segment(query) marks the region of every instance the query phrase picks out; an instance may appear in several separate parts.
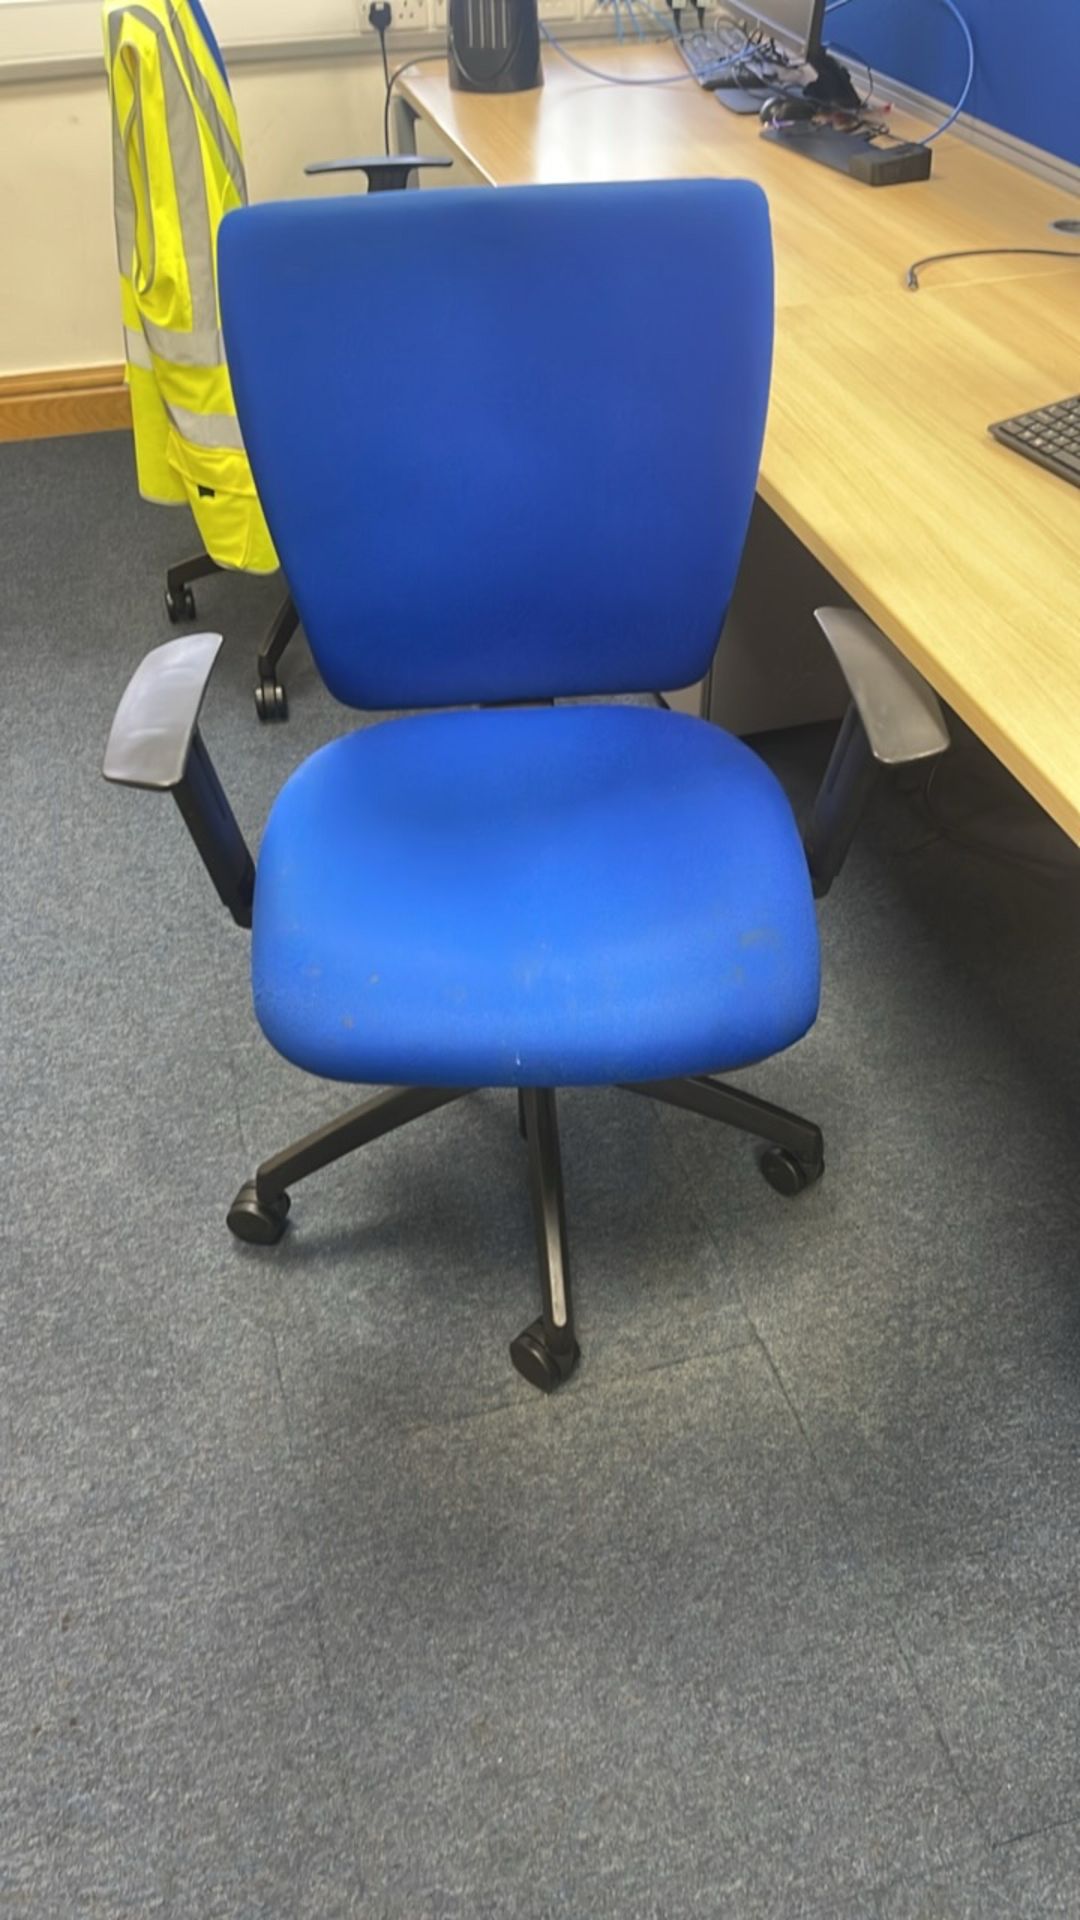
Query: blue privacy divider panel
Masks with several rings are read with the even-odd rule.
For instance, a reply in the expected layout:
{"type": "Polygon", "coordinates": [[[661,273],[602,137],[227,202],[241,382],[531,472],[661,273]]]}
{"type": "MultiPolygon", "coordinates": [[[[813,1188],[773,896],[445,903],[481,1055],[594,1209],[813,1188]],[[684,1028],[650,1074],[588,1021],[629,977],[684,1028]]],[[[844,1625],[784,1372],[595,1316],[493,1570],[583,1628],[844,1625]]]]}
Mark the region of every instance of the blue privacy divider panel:
{"type": "MultiPolygon", "coordinates": [[[[965,109],[977,117],[1063,159],[1080,164],[1080,0],[956,0],[975,38],[977,60],[975,82],[965,109]]],[[[825,39],[836,49],[845,48],[869,61],[876,70],[951,104],[960,96],[968,60],[962,32],[943,0],[853,0],[827,15],[825,39]]]]}

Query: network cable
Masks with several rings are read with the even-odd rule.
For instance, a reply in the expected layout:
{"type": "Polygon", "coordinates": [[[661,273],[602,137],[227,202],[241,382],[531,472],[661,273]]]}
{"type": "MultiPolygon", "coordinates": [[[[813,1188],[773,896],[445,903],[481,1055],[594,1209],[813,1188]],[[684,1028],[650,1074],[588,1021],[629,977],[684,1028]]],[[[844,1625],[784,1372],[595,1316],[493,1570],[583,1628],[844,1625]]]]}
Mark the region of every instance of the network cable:
{"type": "MultiPolygon", "coordinates": [[[[544,22],[540,22],[540,31],[543,38],[561,58],[579,70],[609,84],[638,87],[675,85],[690,82],[700,86],[699,76],[690,71],[673,75],[640,76],[618,75],[597,68],[579,58],[552,34],[544,22]]],[[[745,60],[745,51],[727,57],[717,63],[717,73],[745,60]]],[[[671,40],[676,37],[669,31],[664,38],[671,40]]],[[[641,0],[633,0],[633,4],[641,4],[641,0]]]]}
{"type": "MultiPolygon", "coordinates": [[[[920,141],[912,144],[927,145],[949,129],[955,122],[966,105],[974,80],[976,65],[976,54],[974,40],[970,27],[955,0],[941,0],[956,20],[964,37],[968,61],[966,75],[959,98],[944,120],[920,141]]],[[[824,11],[827,16],[839,8],[851,4],[853,0],[829,0],[824,11]]],[[[853,54],[848,57],[861,58],[853,54]]]]}
{"type": "MultiPolygon", "coordinates": [[[[629,86],[667,86],[693,80],[700,84],[701,74],[689,71],[675,75],[631,76],[611,73],[594,66],[573,52],[541,20],[540,27],[541,35],[558,55],[577,69],[609,84],[629,86]]],[[[678,43],[684,37],[668,16],[660,12],[647,0],[600,0],[600,5],[610,5],[618,39],[622,39],[622,11],[634,26],[639,38],[644,39],[638,14],[645,14],[655,26],[658,40],[678,43]]],[[[751,45],[750,36],[734,22],[722,24],[715,32],[728,34],[727,44],[718,46],[715,61],[707,71],[718,75],[736,68],[745,61],[751,45]],[[730,35],[737,35],[737,45],[732,45],[730,35]]]]}
{"type": "Polygon", "coordinates": [[[925,136],[921,144],[927,144],[941,135],[957,120],[968,99],[975,76],[976,58],[974,40],[968,23],[954,0],[942,0],[954,17],[961,29],[966,43],[968,55],[968,70],[959,99],[945,120],[929,134],[925,136]]]}

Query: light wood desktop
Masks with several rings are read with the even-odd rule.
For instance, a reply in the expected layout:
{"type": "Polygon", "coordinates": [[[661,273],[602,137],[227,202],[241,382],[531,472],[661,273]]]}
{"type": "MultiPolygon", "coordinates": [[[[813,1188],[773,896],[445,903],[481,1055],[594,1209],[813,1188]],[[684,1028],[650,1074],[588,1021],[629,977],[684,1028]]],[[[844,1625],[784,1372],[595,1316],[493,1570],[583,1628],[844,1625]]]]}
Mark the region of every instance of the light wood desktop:
{"type": "MultiPolygon", "coordinates": [[[[1059,189],[954,137],[935,142],[933,178],[925,184],[873,190],[760,140],[755,121],[727,113],[693,84],[657,88],[608,86],[571,68],[548,48],[545,88],[525,94],[480,96],[452,91],[442,65],[416,67],[402,82],[406,101],[481,178],[495,185],[705,175],[754,178],[768,193],[775,234],[778,314],[774,385],[759,491],[780,518],[1071,836],[1080,842],[1080,491],[992,442],[988,422],[1080,390],[1080,268],[1055,259],[971,259],[927,269],[920,292],[905,290],[904,270],[920,256],[964,248],[1059,244],[1047,223],[1073,209],[1059,189]]],[[[584,59],[627,77],[679,72],[678,55],[664,47],[575,44],[584,59]]],[[[679,351],[709,353],[708,315],[671,316],[679,351]]],[[[923,131],[909,116],[895,116],[898,131],[923,131]]]]}

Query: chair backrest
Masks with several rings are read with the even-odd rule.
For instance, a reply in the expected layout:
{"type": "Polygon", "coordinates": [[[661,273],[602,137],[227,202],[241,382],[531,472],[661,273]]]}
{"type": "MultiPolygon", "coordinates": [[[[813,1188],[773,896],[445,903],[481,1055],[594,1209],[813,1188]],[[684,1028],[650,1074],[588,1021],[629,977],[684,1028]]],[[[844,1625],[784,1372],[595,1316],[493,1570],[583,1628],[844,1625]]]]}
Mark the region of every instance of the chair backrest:
{"type": "Polygon", "coordinates": [[[226,217],[218,256],[223,320],[235,400],[257,487],[317,664],[332,693],[350,705],[388,709],[686,686],[706,672],[731,595],[751,508],[765,423],[773,331],[771,242],[765,197],[751,183],[704,180],[397,194],[258,206],[226,217]]]}

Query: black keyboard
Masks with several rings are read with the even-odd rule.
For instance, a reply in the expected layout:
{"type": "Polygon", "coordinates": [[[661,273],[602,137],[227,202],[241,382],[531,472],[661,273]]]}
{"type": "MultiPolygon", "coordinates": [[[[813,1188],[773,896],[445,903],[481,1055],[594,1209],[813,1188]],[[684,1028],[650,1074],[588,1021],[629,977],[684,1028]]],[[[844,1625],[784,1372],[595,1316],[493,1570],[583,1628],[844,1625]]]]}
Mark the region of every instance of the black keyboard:
{"type": "Polygon", "coordinates": [[[1080,394],[992,425],[988,430],[997,440],[1075,484],[1080,484],[1080,394]]]}
{"type": "Polygon", "coordinates": [[[745,100],[747,112],[757,111],[761,104],[780,83],[778,74],[771,68],[754,64],[749,57],[740,60],[722,38],[707,31],[676,36],[675,44],[689,70],[705,90],[724,94],[726,105],[732,96],[745,100]]]}

